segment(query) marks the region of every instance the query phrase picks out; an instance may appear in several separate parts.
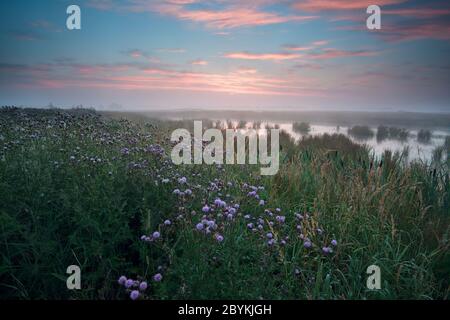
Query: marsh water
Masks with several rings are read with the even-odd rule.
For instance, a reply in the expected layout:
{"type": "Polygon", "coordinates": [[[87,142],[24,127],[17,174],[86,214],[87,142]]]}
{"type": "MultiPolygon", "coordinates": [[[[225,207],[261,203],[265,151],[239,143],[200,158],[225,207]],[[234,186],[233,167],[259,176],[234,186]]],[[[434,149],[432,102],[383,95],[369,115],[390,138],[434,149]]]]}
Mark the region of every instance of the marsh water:
{"type": "MultiPolygon", "coordinates": [[[[259,122],[245,121],[217,120],[212,123],[219,128],[242,128],[246,129],[253,128],[263,129],[268,128],[277,128],[289,134],[296,141],[308,136],[319,136],[325,134],[342,134],[346,136],[356,143],[367,145],[377,157],[381,156],[385,150],[391,150],[393,153],[406,151],[407,159],[409,162],[415,160],[426,161],[428,162],[432,160],[434,151],[437,147],[444,146],[446,141],[446,137],[450,135],[450,128],[446,129],[428,130],[431,134],[430,138],[425,142],[418,139],[419,129],[404,129],[407,133],[406,137],[401,137],[394,138],[377,136],[377,127],[366,126],[374,134],[371,136],[360,136],[349,133],[350,126],[341,126],[325,125],[309,124],[309,129],[307,133],[296,130],[293,122],[271,122],[257,121],[259,122]]],[[[447,157],[446,150],[442,156],[447,157]]]]}
{"type": "Polygon", "coordinates": [[[402,153],[408,162],[415,161],[424,161],[429,162],[433,159],[436,148],[442,148],[442,160],[449,160],[450,136],[450,113],[435,114],[429,113],[395,112],[306,111],[298,112],[288,112],[268,111],[260,112],[223,110],[219,111],[201,110],[178,110],[174,111],[160,110],[129,113],[112,112],[117,116],[128,117],[134,119],[152,119],[182,121],[176,125],[182,126],[194,120],[204,120],[206,126],[212,125],[219,128],[251,128],[255,129],[278,128],[286,133],[297,141],[309,136],[320,136],[326,134],[343,134],[356,143],[366,145],[376,157],[380,157],[386,150],[402,153]],[[379,134],[378,128],[382,125],[388,132],[384,134],[379,134]],[[418,134],[422,131],[426,133],[426,139],[420,139],[418,134]],[[359,125],[359,133],[351,129],[359,125]]]}

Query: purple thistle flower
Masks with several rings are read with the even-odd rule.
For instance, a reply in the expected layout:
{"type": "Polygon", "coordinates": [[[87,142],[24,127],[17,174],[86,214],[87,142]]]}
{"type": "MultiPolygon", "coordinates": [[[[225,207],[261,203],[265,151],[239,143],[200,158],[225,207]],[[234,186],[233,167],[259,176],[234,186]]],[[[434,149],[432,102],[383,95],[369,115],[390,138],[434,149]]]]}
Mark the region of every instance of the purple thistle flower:
{"type": "Polygon", "coordinates": [[[305,241],[303,245],[304,245],[305,249],[306,247],[307,249],[312,247],[312,243],[311,242],[307,240],[308,241],[305,241]]]}
{"type": "Polygon", "coordinates": [[[210,206],[209,208],[206,204],[202,209],[202,212],[207,213],[210,211],[210,206]]]}
{"type": "Polygon", "coordinates": [[[133,290],[132,292],[131,290],[130,297],[133,301],[134,300],[138,299],[140,294],[139,291],[135,290],[133,290]]]}
{"type": "Polygon", "coordinates": [[[203,223],[199,223],[196,225],[196,229],[199,231],[203,230],[204,228],[204,224],[203,223]]]}
{"type": "Polygon", "coordinates": [[[207,222],[208,227],[213,228],[215,227],[215,222],[211,220],[207,222]]]}
{"type": "Polygon", "coordinates": [[[301,214],[297,213],[295,215],[297,219],[302,220],[303,220],[303,216],[301,214]]]}
{"type": "Polygon", "coordinates": [[[132,287],[134,285],[134,281],[131,279],[127,279],[125,283],[125,287],[128,288],[132,287]]]}
{"type": "Polygon", "coordinates": [[[146,290],[148,286],[147,282],[141,282],[139,286],[139,290],[141,291],[145,291],[146,290]]]}
{"type": "Polygon", "coordinates": [[[266,236],[268,239],[272,239],[273,238],[273,234],[269,232],[269,233],[266,234],[266,236]]]}
{"type": "Polygon", "coordinates": [[[332,252],[332,249],[329,247],[323,247],[322,250],[324,254],[327,254],[332,252]]]}
{"type": "Polygon", "coordinates": [[[120,285],[124,285],[126,283],[127,279],[126,277],[122,275],[118,280],[118,282],[120,285]]]}
{"type": "Polygon", "coordinates": [[[285,216],[276,216],[276,218],[277,222],[282,223],[286,222],[285,221],[285,216]]]}
{"type": "Polygon", "coordinates": [[[167,226],[171,225],[171,221],[167,219],[167,220],[164,221],[164,224],[167,226]]]}
{"type": "Polygon", "coordinates": [[[157,239],[160,238],[160,233],[158,231],[154,231],[152,235],[153,239],[157,239]]]}
{"type": "Polygon", "coordinates": [[[254,226],[253,223],[248,223],[247,226],[247,228],[252,229],[253,229],[254,226]]]}
{"type": "Polygon", "coordinates": [[[331,242],[331,243],[333,246],[337,246],[337,240],[333,239],[331,242]]]}
{"type": "Polygon", "coordinates": [[[216,239],[218,242],[222,242],[224,239],[224,237],[222,235],[218,234],[217,236],[216,234],[216,239]]]}
{"type": "Polygon", "coordinates": [[[260,200],[259,203],[260,206],[264,206],[265,205],[265,201],[264,200],[260,200]]]}
{"type": "Polygon", "coordinates": [[[158,273],[153,276],[153,280],[156,282],[160,282],[162,279],[162,275],[159,273],[158,273]]]}
{"type": "Polygon", "coordinates": [[[267,244],[270,246],[271,246],[275,243],[274,239],[269,239],[271,240],[268,240],[267,244]]]}
{"type": "Polygon", "coordinates": [[[248,193],[247,196],[251,197],[255,197],[256,195],[256,191],[252,191],[248,193]]]}

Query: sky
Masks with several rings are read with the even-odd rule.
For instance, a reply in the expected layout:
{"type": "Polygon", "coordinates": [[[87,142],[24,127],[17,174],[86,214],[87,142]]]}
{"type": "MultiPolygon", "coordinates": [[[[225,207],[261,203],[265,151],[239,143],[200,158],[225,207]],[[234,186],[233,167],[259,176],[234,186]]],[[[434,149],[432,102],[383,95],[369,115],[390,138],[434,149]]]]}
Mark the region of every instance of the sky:
{"type": "Polygon", "coordinates": [[[285,0],[148,0],[87,0],[83,1],[47,0],[0,1],[0,104],[37,107],[50,105],[69,107],[81,105],[101,109],[144,110],[177,108],[240,109],[356,110],[361,111],[429,111],[450,112],[450,2],[446,0],[285,0]],[[373,3],[381,7],[381,30],[370,30],[366,27],[367,7],[373,3]],[[67,6],[77,4],[81,10],[81,30],[69,30],[66,26],[67,6]]]}

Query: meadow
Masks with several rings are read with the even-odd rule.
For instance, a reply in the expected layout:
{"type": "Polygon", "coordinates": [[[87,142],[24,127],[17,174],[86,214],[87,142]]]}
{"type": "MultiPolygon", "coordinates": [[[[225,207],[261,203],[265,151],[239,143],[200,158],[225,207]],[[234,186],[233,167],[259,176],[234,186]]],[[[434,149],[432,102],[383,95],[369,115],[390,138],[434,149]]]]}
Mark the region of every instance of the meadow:
{"type": "Polygon", "coordinates": [[[281,133],[280,171],[274,176],[259,176],[259,165],[173,165],[170,158],[170,134],[174,128],[189,128],[193,121],[174,121],[98,113],[92,110],[28,109],[3,107],[0,114],[0,299],[324,299],[448,299],[450,291],[450,209],[450,179],[447,160],[438,157],[432,162],[415,161],[407,164],[400,153],[385,152],[380,159],[373,157],[366,146],[357,144],[341,134],[306,137],[296,142],[287,134],[281,133]],[[68,290],[66,286],[68,265],[78,265],[81,269],[81,290],[68,290]],[[366,270],[372,264],[381,268],[381,290],[368,290],[366,270]]]}

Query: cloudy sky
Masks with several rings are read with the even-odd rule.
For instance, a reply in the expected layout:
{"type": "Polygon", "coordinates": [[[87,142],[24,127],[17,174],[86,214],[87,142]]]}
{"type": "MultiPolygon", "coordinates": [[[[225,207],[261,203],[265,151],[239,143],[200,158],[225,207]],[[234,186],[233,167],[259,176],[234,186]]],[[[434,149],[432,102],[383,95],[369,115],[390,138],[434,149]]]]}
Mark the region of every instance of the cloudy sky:
{"type": "Polygon", "coordinates": [[[113,104],[132,109],[196,107],[207,108],[280,108],[316,109],[325,108],[368,110],[428,110],[450,112],[450,5],[448,0],[291,0],[210,0],[98,0],[74,1],[52,0],[16,0],[0,2],[0,104],[44,106],[49,104],[71,106],[82,104],[86,106],[107,107],[113,104]],[[366,7],[375,3],[382,8],[382,30],[367,30],[366,25],[366,7]],[[66,29],[66,7],[75,3],[81,7],[82,30],[66,29]]]}

